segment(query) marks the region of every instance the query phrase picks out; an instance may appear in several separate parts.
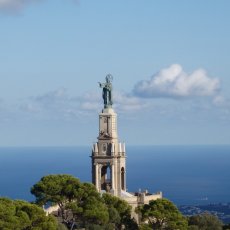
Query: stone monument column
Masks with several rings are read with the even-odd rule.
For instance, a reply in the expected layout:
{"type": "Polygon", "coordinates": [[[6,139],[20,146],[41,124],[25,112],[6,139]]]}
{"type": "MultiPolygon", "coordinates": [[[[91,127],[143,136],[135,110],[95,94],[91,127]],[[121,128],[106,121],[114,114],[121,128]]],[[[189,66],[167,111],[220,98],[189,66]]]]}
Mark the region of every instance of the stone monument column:
{"type": "Polygon", "coordinates": [[[106,83],[99,83],[99,85],[102,89],[102,95],[104,102],[104,107],[99,115],[99,131],[98,140],[96,144],[94,144],[91,157],[92,159],[92,181],[96,187],[99,192],[104,191],[109,192],[117,196],[121,196],[122,191],[126,191],[126,156],[124,144],[119,143],[118,139],[117,126],[117,115],[112,107],[113,103],[112,96],[112,75],[106,75],[106,83]],[[100,165],[99,167],[96,165],[100,165]]]}

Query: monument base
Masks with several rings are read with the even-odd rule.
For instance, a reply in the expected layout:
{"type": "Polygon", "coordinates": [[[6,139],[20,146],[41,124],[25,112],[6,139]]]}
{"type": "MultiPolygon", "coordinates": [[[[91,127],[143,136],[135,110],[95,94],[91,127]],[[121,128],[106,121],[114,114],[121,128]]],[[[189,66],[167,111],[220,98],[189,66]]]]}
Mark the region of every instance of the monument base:
{"type": "Polygon", "coordinates": [[[163,197],[163,196],[162,192],[158,192],[154,194],[149,193],[147,190],[146,190],[142,192],[141,191],[133,193],[125,192],[127,191],[122,190],[120,195],[119,198],[125,200],[132,208],[131,216],[136,220],[139,225],[140,221],[140,218],[136,212],[135,211],[136,208],[143,205],[148,204],[152,200],[162,199],[163,197]]]}

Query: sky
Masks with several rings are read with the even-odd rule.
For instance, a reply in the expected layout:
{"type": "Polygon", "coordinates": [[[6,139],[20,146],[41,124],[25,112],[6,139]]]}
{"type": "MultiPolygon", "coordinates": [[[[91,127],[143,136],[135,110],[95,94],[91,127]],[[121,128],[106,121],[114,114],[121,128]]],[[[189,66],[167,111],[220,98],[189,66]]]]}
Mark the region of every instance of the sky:
{"type": "Polygon", "coordinates": [[[230,25],[230,0],[189,1],[179,0],[97,0],[0,0],[0,146],[66,146],[91,145],[98,140],[98,115],[103,107],[102,93],[97,82],[104,82],[107,74],[113,74],[114,109],[118,115],[118,129],[119,139],[129,145],[185,145],[230,144],[230,25]]]}

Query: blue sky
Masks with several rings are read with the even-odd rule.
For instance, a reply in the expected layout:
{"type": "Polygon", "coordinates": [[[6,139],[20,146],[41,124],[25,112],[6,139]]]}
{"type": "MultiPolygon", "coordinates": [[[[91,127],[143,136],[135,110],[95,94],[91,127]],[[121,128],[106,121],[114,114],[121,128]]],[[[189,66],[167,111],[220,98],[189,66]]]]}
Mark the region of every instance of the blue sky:
{"type": "Polygon", "coordinates": [[[145,0],[118,0],[114,1],[104,0],[97,1],[83,0],[0,0],[0,146],[47,146],[90,145],[95,142],[98,134],[98,113],[102,110],[103,103],[98,82],[104,82],[106,74],[111,73],[114,78],[114,108],[118,114],[119,137],[129,145],[139,144],[143,145],[198,144],[230,144],[230,68],[229,64],[230,56],[230,1],[226,0],[219,1],[145,0]]]}

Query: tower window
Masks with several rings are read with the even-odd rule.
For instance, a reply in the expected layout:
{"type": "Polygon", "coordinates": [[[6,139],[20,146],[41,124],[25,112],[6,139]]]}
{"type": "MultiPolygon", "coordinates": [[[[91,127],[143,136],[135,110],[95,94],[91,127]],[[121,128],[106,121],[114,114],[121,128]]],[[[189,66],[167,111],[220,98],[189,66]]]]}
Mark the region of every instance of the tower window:
{"type": "Polygon", "coordinates": [[[107,145],[105,144],[103,144],[102,149],[103,152],[105,153],[107,149],[107,145]]]}
{"type": "Polygon", "coordinates": [[[121,189],[124,190],[125,190],[125,171],[123,166],[121,169],[121,189]]]}
{"type": "Polygon", "coordinates": [[[106,191],[109,192],[111,188],[111,168],[109,164],[108,165],[104,165],[101,170],[101,189],[106,191]]]}

